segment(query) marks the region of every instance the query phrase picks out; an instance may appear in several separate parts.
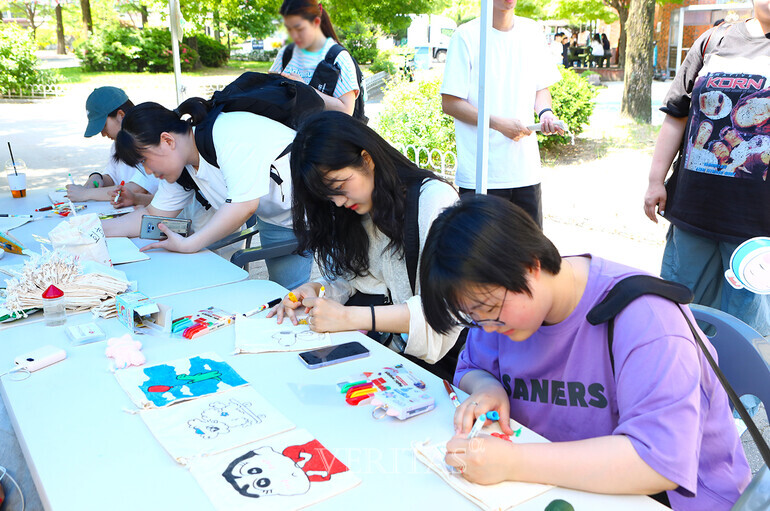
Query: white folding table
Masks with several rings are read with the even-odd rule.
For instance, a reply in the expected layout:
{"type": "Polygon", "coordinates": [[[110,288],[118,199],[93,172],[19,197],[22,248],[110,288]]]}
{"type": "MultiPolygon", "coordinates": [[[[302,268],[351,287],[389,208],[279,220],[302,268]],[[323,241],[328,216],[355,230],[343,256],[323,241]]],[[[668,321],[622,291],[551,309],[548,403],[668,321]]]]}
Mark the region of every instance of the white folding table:
{"type": "MultiPolygon", "coordinates": [[[[444,441],[452,437],[454,408],[438,378],[357,332],[332,334],[334,344],[357,339],[369,348],[372,356],[315,370],[306,369],[295,353],[234,355],[234,327],[227,327],[191,341],[160,335],[135,336],[142,342],[148,365],[211,351],[218,353],[252,386],[300,428],[305,428],[363,480],[360,485],[313,507],[319,509],[461,509],[472,510],[476,507],[413,457],[411,446],[415,441],[444,441]],[[372,419],[372,406],[349,406],[334,383],[355,373],[390,366],[401,362],[425,382],[437,405],[434,410],[402,422],[394,418],[372,419]]],[[[9,368],[15,356],[49,343],[66,349],[68,359],[32,374],[26,381],[13,381],[8,375],[0,379],[2,394],[45,508],[61,511],[108,508],[113,511],[188,509],[209,511],[214,508],[189,472],[166,453],[138,416],[125,412],[136,408],[108,370],[104,341],[71,348],[62,327],[46,327],[41,322],[16,326],[3,332],[0,368],[9,368]]],[[[173,307],[175,317],[213,305],[234,312],[246,311],[288,292],[273,282],[252,280],[166,297],[161,301],[173,307]]],[[[664,508],[649,498],[637,496],[607,496],[557,488],[515,508],[542,511],[551,500],[562,497],[579,510],[659,510],[664,508]]],[[[109,337],[123,335],[128,331],[115,319],[97,321],[109,337]]],[[[92,320],[84,314],[67,319],[70,325],[92,320]]]]}

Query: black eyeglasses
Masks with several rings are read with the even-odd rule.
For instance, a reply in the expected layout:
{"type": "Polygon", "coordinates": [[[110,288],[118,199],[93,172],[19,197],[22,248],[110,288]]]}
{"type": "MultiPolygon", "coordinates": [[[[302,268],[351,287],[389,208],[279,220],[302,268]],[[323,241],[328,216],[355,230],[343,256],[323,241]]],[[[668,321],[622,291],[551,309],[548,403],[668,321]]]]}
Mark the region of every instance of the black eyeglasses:
{"type": "Polygon", "coordinates": [[[507,290],[506,288],[500,307],[497,318],[493,319],[476,319],[473,317],[473,313],[469,314],[459,310],[457,314],[460,324],[473,328],[480,328],[486,326],[504,326],[505,324],[500,318],[505,301],[507,297],[507,290]]]}

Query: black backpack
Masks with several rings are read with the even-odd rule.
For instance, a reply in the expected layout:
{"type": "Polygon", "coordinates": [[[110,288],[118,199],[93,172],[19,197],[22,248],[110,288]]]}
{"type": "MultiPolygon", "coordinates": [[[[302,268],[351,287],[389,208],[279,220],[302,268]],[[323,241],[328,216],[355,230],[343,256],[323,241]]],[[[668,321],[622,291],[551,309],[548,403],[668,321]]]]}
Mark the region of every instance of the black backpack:
{"type": "MultiPolygon", "coordinates": [[[[335,62],[339,53],[346,49],[337,42],[328,51],[323,61],[319,62],[311,78],[310,86],[320,91],[329,95],[333,95],[335,89],[342,69],[335,62]]],[[[367,124],[368,120],[364,113],[364,102],[365,90],[362,73],[357,62],[351,55],[355,68],[359,91],[354,108],[353,117],[367,124]]],[[[294,43],[291,43],[285,47],[282,59],[282,70],[286,68],[293,55],[294,43]]]]}
{"type": "MultiPolygon", "coordinates": [[[[269,118],[295,130],[307,116],[324,111],[324,103],[315,90],[308,85],[274,74],[246,72],[229,84],[223,90],[215,92],[207,103],[210,109],[206,118],[195,127],[195,141],[200,156],[213,166],[218,167],[216,152],[213,141],[213,126],[219,114],[225,112],[249,112],[269,118]]],[[[195,190],[196,198],[207,211],[211,206],[201,194],[197,185],[185,168],[177,182],[187,190],[195,190]]],[[[283,181],[271,166],[271,178],[280,186],[283,181]]],[[[278,159],[289,153],[291,149],[291,144],[283,150],[278,159]]]]}

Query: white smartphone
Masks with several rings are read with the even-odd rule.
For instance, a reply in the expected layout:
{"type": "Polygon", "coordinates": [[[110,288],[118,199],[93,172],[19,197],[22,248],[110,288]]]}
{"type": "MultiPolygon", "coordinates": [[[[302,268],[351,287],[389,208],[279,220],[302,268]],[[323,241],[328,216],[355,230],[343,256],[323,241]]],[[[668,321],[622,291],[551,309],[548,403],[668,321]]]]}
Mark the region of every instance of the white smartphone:
{"type": "Polygon", "coordinates": [[[349,342],[343,344],[321,348],[305,352],[300,353],[299,357],[308,368],[313,369],[369,356],[370,351],[358,342],[349,342]]]}
{"type": "Polygon", "coordinates": [[[51,345],[47,345],[26,354],[16,357],[14,361],[16,366],[20,368],[26,369],[31,372],[47,367],[66,358],[66,352],[62,349],[51,345]]]}
{"type": "Polygon", "coordinates": [[[185,237],[190,234],[191,226],[191,219],[165,217],[149,215],[143,215],[140,230],[140,238],[147,239],[162,240],[168,237],[158,228],[158,224],[162,223],[168,227],[171,231],[179,234],[185,237]]]}

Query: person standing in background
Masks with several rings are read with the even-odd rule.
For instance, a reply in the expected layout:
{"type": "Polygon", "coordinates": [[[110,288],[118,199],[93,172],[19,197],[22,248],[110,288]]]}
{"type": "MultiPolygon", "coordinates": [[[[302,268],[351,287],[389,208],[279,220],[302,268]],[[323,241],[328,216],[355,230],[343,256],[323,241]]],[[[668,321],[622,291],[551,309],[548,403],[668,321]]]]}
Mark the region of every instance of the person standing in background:
{"type": "MultiPolygon", "coordinates": [[[[540,173],[540,158],[537,139],[527,126],[534,123],[534,113],[538,114],[543,134],[564,133],[555,123],[559,120],[552,109],[552,99],[548,88],[560,80],[560,74],[550,55],[541,29],[535,21],[515,15],[516,0],[494,0],[492,29],[489,38],[486,57],[491,63],[486,81],[486,91],[491,111],[496,114],[490,116],[488,175],[488,193],[508,200],[522,207],[542,227],[542,216],[540,173]]],[[[458,165],[455,180],[461,195],[475,192],[476,178],[476,152],[479,74],[479,48],[480,20],[476,19],[459,27],[455,32],[450,42],[441,90],[443,111],[454,118],[458,151],[458,165]]]]}

